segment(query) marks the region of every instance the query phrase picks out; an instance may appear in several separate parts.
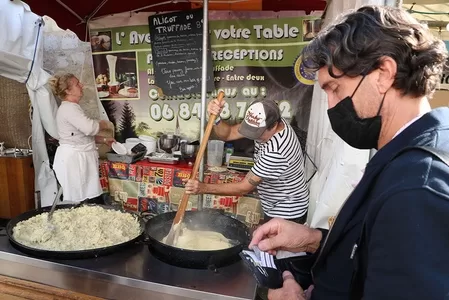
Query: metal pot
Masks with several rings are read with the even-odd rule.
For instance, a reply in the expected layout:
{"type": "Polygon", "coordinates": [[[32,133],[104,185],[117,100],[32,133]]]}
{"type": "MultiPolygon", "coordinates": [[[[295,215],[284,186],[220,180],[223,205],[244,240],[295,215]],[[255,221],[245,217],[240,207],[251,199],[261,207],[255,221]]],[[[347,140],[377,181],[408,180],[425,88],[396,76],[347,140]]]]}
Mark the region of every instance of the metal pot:
{"type": "Polygon", "coordinates": [[[199,145],[189,144],[187,142],[183,142],[182,144],[181,142],[180,149],[182,158],[193,158],[197,154],[199,147],[199,145]]]}
{"type": "Polygon", "coordinates": [[[158,145],[159,143],[159,149],[160,149],[168,153],[172,153],[173,148],[175,148],[178,146],[180,138],[179,136],[171,134],[164,134],[159,137],[158,145]]]}
{"type": "Polygon", "coordinates": [[[221,233],[227,238],[235,242],[231,248],[219,250],[207,251],[188,250],[167,245],[160,241],[167,235],[171,228],[176,212],[170,212],[158,215],[147,221],[145,230],[150,242],[147,246],[153,255],[166,263],[182,267],[198,269],[214,269],[228,265],[237,261],[240,259],[239,254],[243,249],[247,247],[250,241],[250,232],[248,227],[237,219],[224,215],[224,213],[216,209],[208,209],[200,211],[185,211],[184,222],[187,228],[197,230],[206,230],[215,231],[221,233]]]}

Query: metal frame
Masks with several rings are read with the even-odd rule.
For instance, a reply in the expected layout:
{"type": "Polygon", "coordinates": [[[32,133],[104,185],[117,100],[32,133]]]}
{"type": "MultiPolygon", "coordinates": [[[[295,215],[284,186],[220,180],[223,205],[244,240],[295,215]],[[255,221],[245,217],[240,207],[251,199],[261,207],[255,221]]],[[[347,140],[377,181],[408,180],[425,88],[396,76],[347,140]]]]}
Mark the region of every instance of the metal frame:
{"type": "MultiPolygon", "coordinates": [[[[207,60],[208,56],[207,54],[208,44],[208,0],[203,0],[203,27],[202,60],[202,71],[201,94],[201,101],[200,136],[200,140],[203,141],[204,135],[206,112],[207,90],[207,68],[208,64],[207,60]]],[[[204,177],[204,158],[202,156],[199,171],[199,181],[203,183],[204,177]]],[[[201,193],[198,197],[198,204],[197,206],[200,211],[203,207],[203,196],[201,193]]]]}
{"type": "MultiPolygon", "coordinates": [[[[203,48],[202,57],[202,74],[201,95],[200,136],[200,140],[202,140],[204,136],[207,98],[207,86],[208,48],[208,20],[209,0],[170,0],[141,7],[130,11],[130,13],[135,13],[152,7],[156,7],[161,5],[181,3],[198,3],[203,2],[203,37],[202,50],[203,48]]],[[[61,0],[55,0],[62,6],[80,20],[80,24],[86,24],[86,32],[85,39],[87,42],[88,36],[88,26],[89,22],[108,1],[109,0],[103,0],[94,11],[84,18],[80,16],[61,0]]],[[[244,2],[249,0],[211,0],[210,3],[226,3],[230,4],[244,2]]],[[[199,180],[203,182],[204,176],[204,159],[202,159],[199,171],[199,180]]],[[[202,209],[203,199],[203,195],[198,195],[198,205],[199,209],[202,209]]]]}

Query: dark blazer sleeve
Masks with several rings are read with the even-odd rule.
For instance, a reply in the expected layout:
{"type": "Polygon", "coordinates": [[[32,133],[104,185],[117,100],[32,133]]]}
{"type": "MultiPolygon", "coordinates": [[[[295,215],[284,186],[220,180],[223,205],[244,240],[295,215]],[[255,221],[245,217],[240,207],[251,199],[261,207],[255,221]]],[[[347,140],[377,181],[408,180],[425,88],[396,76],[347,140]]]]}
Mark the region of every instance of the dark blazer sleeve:
{"type": "Polygon", "coordinates": [[[322,235],[322,240],[321,238],[319,249],[314,253],[317,253],[318,254],[321,250],[324,244],[326,239],[329,232],[329,230],[328,229],[316,228],[317,230],[321,231],[322,235]]]}
{"type": "Polygon", "coordinates": [[[363,300],[390,300],[433,299],[449,300],[449,197],[426,187],[399,192],[387,198],[371,226],[371,233],[368,238],[368,252],[367,273],[363,300]]]}

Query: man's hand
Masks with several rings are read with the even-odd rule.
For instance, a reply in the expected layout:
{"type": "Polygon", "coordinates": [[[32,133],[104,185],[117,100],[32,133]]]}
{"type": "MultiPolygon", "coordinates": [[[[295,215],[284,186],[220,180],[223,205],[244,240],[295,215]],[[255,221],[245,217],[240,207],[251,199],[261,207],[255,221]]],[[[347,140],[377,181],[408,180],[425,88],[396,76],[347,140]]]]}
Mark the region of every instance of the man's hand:
{"type": "Polygon", "coordinates": [[[208,115],[213,114],[217,116],[221,116],[220,115],[226,102],[223,98],[220,102],[218,99],[213,99],[213,100],[209,102],[207,109],[208,115]]]}
{"type": "Polygon", "coordinates": [[[278,218],[274,218],[261,226],[253,233],[253,237],[250,243],[249,248],[255,245],[261,250],[269,253],[275,255],[277,250],[283,250],[291,252],[307,252],[314,253],[319,247],[322,236],[321,232],[318,230],[310,228],[304,225],[278,218]]]}
{"type": "Polygon", "coordinates": [[[300,286],[295,280],[292,274],[288,271],[283,271],[283,287],[275,290],[270,289],[268,293],[268,300],[305,300],[305,294],[300,286]]]}
{"type": "Polygon", "coordinates": [[[190,179],[189,179],[186,184],[185,186],[185,190],[187,194],[200,194],[201,192],[201,184],[198,180],[190,179]]]}

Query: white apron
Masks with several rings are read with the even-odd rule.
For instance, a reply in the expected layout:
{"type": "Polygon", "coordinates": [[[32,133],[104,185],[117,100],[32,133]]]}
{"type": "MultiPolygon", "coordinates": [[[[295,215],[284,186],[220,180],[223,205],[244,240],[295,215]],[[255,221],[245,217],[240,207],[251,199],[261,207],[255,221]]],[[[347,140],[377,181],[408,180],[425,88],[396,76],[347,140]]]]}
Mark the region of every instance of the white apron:
{"type": "Polygon", "coordinates": [[[57,148],[55,156],[53,168],[56,174],[57,179],[62,186],[64,202],[68,201],[73,202],[80,202],[90,198],[94,198],[100,196],[102,193],[99,176],[99,172],[98,151],[97,153],[95,142],[93,142],[86,145],[74,145],[62,144],[57,148]]]}

